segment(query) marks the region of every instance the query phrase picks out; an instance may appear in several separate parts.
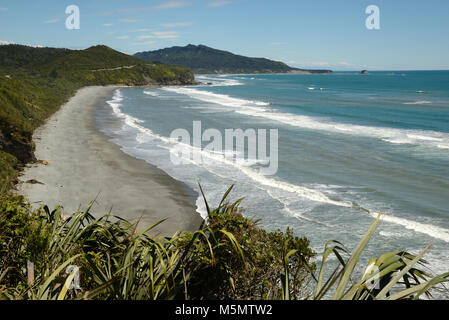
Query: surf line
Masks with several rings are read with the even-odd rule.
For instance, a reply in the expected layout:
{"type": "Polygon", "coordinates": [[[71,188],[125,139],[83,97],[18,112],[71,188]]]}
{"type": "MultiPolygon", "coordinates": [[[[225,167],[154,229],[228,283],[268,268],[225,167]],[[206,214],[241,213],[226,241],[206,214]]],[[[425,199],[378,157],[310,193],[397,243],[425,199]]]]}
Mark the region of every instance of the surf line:
{"type": "Polygon", "coordinates": [[[185,164],[186,159],[193,160],[198,163],[206,163],[211,157],[204,157],[204,152],[225,158],[226,160],[249,166],[256,163],[260,165],[258,169],[258,173],[265,176],[275,175],[278,170],[278,129],[269,129],[269,143],[267,143],[267,130],[265,129],[233,129],[225,129],[224,139],[220,130],[212,128],[206,129],[203,133],[201,121],[193,121],[192,131],[194,136],[191,137],[190,132],[183,128],[174,129],[170,135],[170,140],[175,143],[174,148],[170,154],[170,159],[174,165],[185,164]],[[203,148],[203,142],[209,143],[203,148]]]}

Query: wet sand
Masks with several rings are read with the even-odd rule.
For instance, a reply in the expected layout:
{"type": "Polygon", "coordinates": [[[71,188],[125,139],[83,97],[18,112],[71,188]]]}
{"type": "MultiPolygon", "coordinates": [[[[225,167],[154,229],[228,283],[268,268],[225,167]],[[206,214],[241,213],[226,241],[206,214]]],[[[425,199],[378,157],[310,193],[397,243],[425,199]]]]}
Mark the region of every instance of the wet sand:
{"type": "Polygon", "coordinates": [[[130,220],[141,219],[139,229],[153,224],[163,219],[168,219],[150,233],[169,237],[178,231],[192,231],[198,228],[202,221],[201,217],[196,211],[195,192],[182,183],[174,179],[161,170],[142,160],[136,159],[122,152],[119,146],[109,141],[109,138],[95,128],[95,109],[104,105],[106,100],[110,99],[115,87],[87,87],[81,89],[56,113],[41,127],[36,130],[33,137],[36,144],[35,156],[44,163],[33,164],[27,167],[20,178],[19,192],[28,198],[34,208],[46,204],[52,209],[61,204],[66,215],[86,208],[90,202],[95,200],[91,213],[96,217],[109,213],[130,220]],[[25,183],[30,180],[35,180],[40,183],[25,183]]]}

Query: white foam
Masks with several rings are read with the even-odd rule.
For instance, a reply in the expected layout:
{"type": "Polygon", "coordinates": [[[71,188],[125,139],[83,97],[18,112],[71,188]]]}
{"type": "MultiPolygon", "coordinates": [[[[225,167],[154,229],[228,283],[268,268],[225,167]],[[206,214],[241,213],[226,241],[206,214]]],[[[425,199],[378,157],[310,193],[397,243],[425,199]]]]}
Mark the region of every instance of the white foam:
{"type": "MultiPolygon", "coordinates": [[[[243,83],[235,79],[227,79],[222,77],[202,76],[196,76],[196,79],[200,81],[208,83],[206,86],[218,87],[225,86],[236,86],[243,85],[243,83]]],[[[201,86],[205,86],[203,85],[198,85],[201,86]]],[[[245,78],[240,78],[243,79],[245,78]]]]}
{"type": "Polygon", "coordinates": [[[159,95],[157,92],[153,91],[146,90],[142,92],[145,94],[148,95],[155,97],[158,97],[159,95]]]}
{"type": "Polygon", "coordinates": [[[380,231],[379,234],[385,237],[392,238],[396,238],[401,236],[402,235],[396,232],[390,232],[384,231],[380,231]]]}
{"type": "Polygon", "coordinates": [[[382,139],[383,141],[388,142],[394,144],[411,144],[410,140],[408,139],[382,139]]]}
{"type": "Polygon", "coordinates": [[[123,101],[123,97],[119,88],[114,92],[113,99],[107,102],[111,107],[115,115],[123,120],[125,124],[138,130],[139,130],[142,135],[138,135],[136,139],[140,142],[144,142],[146,137],[145,135],[150,136],[153,134],[152,131],[138,124],[144,122],[143,120],[136,118],[122,112],[120,108],[121,106],[121,101],[123,101]]]}
{"type": "Polygon", "coordinates": [[[186,95],[199,100],[225,106],[232,107],[234,112],[254,117],[259,117],[275,121],[292,126],[310,130],[318,130],[353,135],[369,137],[380,139],[386,142],[396,144],[415,144],[436,147],[442,149],[440,146],[446,144],[437,144],[437,142],[449,143],[449,134],[445,133],[427,130],[399,129],[399,128],[367,126],[351,124],[346,124],[333,122],[326,118],[313,117],[282,112],[272,108],[267,108],[271,103],[260,101],[242,99],[193,88],[173,87],[165,87],[164,90],[186,95]]]}
{"type": "MultiPolygon", "coordinates": [[[[274,188],[293,193],[313,201],[330,204],[338,206],[350,207],[353,205],[347,202],[332,200],[319,191],[281,181],[274,178],[270,178],[262,175],[250,167],[256,164],[262,164],[263,161],[247,159],[242,159],[235,161],[230,160],[224,156],[225,152],[221,153],[214,152],[197,148],[156,134],[149,129],[137,124],[142,121],[121,112],[119,104],[115,102],[121,101],[121,94],[118,89],[115,95],[113,101],[108,102],[114,110],[115,114],[121,118],[123,118],[126,124],[138,130],[142,133],[158,139],[168,144],[177,145],[178,149],[171,149],[179,155],[179,148],[180,146],[191,150],[195,152],[200,152],[203,158],[207,158],[211,160],[218,161],[226,165],[236,168],[241,172],[254,181],[266,187],[274,188]]],[[[203,163],[194,163],[197,165],[203,165],[203,163]]]]}
{"type": "Polygon", "coordinates": [[[407,134],[408,137],[414,139],[428,141],[437,141],[439,142],[443,140],[442,138],[438,138],[429,136],[425,136],[416,134],[407,134]]]}
{"type": "MultiPolygon", "coordinates": [[[[407,229],[422,233],[432,237],[449,243],[449,230],[434,225],[426,224],[410,220],[389,215],[383,215],[382,220],[387,222],[392,223],[403,226],[407,229]]],[[[369,211],[369,214],[376,219],[379,213],[373,211],[369,211]]]]}
{"type": "Polygon", "coordinates": [[[293,217],[299,219],[314,223],[327,227],[329,227],[328,226],[322,223],[309,218],[304,216],[301,212],[296,211],[292,210],[287,206],[286,207],[285,205],[284,210],[288,215],[293,217]]]}
{"type": "Polygon", "coordinates": [[[197,199],[196,202],[197,211],[204,220],[207,221],[208,217],[208,214],[206,206],[203,198],[201,194],[200,194],[197,199]]]}
{"type": "MultiPolygon", "coordinates": [[[[111,107],[115,115],[120,118],[123,119],[125,124],[136,129],[140,132],[135,139],[140,143],[146,142],[155,138],[156,138],[166,143],[171,143],[173,142],[169,139],[154,133],[149,129],[137,124],[143,122],[142,120],[136,118],[129,115],[123,113],[120,109],[121,103],[119,102],[123,101],[123,97],[119,89],[114,92],[113,99],[107,102],[111,107]]],[[[197,211],[203,219],[207,220],[207,211],[203,200],[201,196],[199,196],[196,201],[197,211]]]]}
{"type": "MultiPolygon", "coordinates": [[[[196,152],[200,152],[203,158],[207,158],[235,168],[252,180],[259,183],[259,186],[269,187],[297,194],[299,196],[315,202],[325,203],[338,206],[348,207],[352,207],[352,203],[333,200],[327,197],[326,195],[319,191],[292,184],[259,174],[257,171],[249,167],[246,158],[243,166],[240,160],[234,161],[228,159],[222,154],[218,154],[215,152],[211,152],[207,150],[202,150],[195,147],[168,139],[164,137],[157,135],[154,136],[160,139],[178,145],[178,149],[172,149],[177,155],[183,153],[179,153],[179,146],[189,149],[196,152]]],[[[191,159],[186,159],[197,165],[203,165],[205,162],[197,163],[191,159]]],[[[250,165],[255,164],[250,161],[250,165]]]]}
{"type": "Polygon", "coordinates": [[[419,105],[430,104],[433,102],[426,100],[418,100],[420,101],[408,102],[403,103],[403,104],[408,105],[419,105]]]}
{"type": "Polygon", "coordinates": [[[235,112],[251,116],[261,117],[276,121],[293,126],[311,130],[318,130],[360,136],[370,137],[380,139],[387,142],[397,144],[416,144],[436,147],[435,142],[449,142],[449,135],[445,133],[421,130],[409,130],[393,128],[374,127],[350,124],[341,124],[306,116],[276,112],[266,112],[263,110],[248,109],[244,110],[243,109],[235,112]]]}
{"type": "MultiPolygon", "coordinates": [[[[123,113],[120,108],[123,97],[119,89],[113,94],[113,99],[107,102],[111,107],[116,115],[124,120],[127,125],[136,129],[141,133],[141,140],[145,136],[151,139],[156,138],[168,145],[182,145],[195,151],[201,152],[202,156],[236,168],[242,173],[253,181],[258,183],[257,187],[266,191],[272,198],[280,201],[284,204],[286,212],[299,218],[307,220],[311,222],[320,223],[309,218],[305,217],[300,213],[290,209],[279,197],[274,197],[271,190],[279,190],[295,194],[303,198],[316,202],[329,204],[342,207],[355,207],[352,203],[344,201],[333,200],[320,191],[302,186],[296,185],[270,177],[263,176],[253,169],[238,162],[231,161],[224,157],[224,153],[211,152],[207,150],[203,150],[193,147],[154,133],[149,129],[138,124],[143,121],[123,113]]],[[[403,226],[407,229],[422,233],[449,243],[449,230],[433,225],[427,224],[389,215],[383,215],[383,220],[387,222],[403,226]]],[[[207,214],[203,200],[200,196],[196,202],[198,211],[203,218],[207,218],[207,214]]],[[[365,209],[363,210],[375,219],[378,215],[377,212],[365,209]]],[[[203,163],[195,163],[192,159],[187,159],[193,164],[203,167],[203,163]]],[[[173,148],[167,147],[173,151],[173,148]]]]}
{"type": "Polygon", "coordinates": [[[207,91],[200,90],[191,88],[179,87],[165,87],[164,90],[175,93],[187,95],[193,98],[203,101],[226,106],[235,107],[260,106],[266,106],[270,105],[269,103],[260,101],[255,101],[236,98],[231,97],[227,95],[222,94],[218,94],[207,91]]]}

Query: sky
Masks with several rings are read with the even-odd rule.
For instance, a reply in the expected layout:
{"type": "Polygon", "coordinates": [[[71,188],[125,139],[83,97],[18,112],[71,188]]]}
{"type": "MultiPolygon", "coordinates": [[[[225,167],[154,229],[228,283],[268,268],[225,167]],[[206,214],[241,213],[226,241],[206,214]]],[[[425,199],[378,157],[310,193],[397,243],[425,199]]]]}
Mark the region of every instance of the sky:
{"type": "Polygon", "coordinates": [[[0,44],[15,43],[38,46],[63,47],[74,49],[83,49],[93,45],[104,44],[128,54],[190,44],[200,44],[246,56],[267,58],[282,61],[292,66],[306,68],[322,68],[336,70],[449,70],[449,0],[308,0],[279,0],[275,1],[257,0],[65,0],[0,0],[0,44]],[[80,9],[80,30],[70,30],[66,28],[66,7],[74,4],[80,9]],[[364,23],[369,15],[365,11],[369,5],[376,5],[379,9],[380,30],[369,30],[364,23]]]}

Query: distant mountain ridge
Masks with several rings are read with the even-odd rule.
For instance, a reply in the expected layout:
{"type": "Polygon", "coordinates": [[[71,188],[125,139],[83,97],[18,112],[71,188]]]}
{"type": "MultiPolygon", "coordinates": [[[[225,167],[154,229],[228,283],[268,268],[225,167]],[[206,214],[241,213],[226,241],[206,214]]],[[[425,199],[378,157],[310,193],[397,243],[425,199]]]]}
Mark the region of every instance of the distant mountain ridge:
{"type": "Polygon", "coordinates": [[[184,47],[177,46],[154,51],[138,52],[134,56],[149,62],[155,62],[186,67],[192,69],[195,74],[249,74],[272,73],[330,73],[333,71],[327,70],[312,70],[293,68],[282,62],[270,60],[265,58],[252,58],[234,54],[230,52],[215,49],[202,45],[194,45],[190,44],[184,47]]]}

